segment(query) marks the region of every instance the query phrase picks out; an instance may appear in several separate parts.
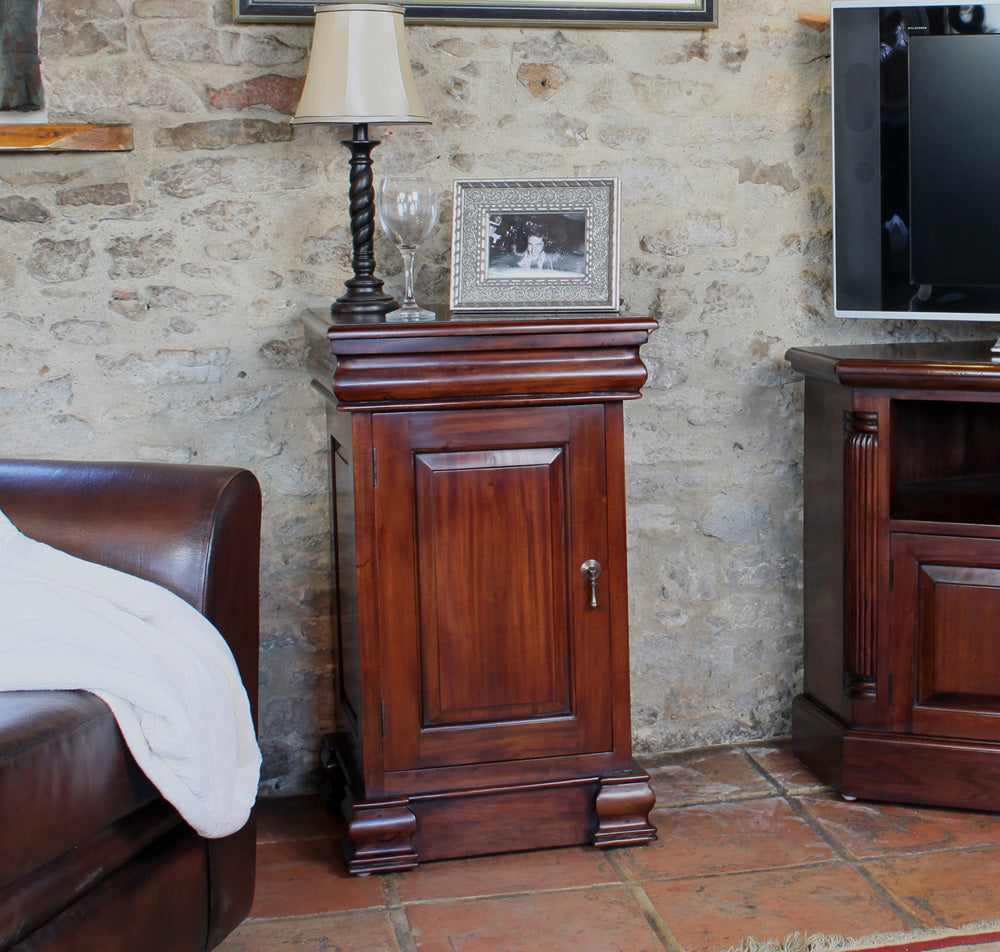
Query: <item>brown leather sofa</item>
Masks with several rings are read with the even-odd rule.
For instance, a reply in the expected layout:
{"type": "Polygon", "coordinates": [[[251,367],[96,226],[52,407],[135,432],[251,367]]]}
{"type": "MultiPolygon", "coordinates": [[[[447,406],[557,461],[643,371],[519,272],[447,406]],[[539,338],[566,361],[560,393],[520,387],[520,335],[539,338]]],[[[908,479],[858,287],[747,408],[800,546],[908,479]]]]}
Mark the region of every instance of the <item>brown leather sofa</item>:
{"type": "MultiPolygon", "coordinates": [[[[249,912],[254,888],[255,825],[253,819],[238,833],[215,841],[199,837],[162,798],[136,766],[105,703],[84,691],[0,692],[0,951],[26,952],[193,952],[214,949],[249,912]]],[[[0,460],[0,508],[24,534],[74,554],[158,582],[186,599],[214,623],[233,649],[256,717],[261,489],[252,473],[240,469],[165,464],[64,462],[0,460]]]]}

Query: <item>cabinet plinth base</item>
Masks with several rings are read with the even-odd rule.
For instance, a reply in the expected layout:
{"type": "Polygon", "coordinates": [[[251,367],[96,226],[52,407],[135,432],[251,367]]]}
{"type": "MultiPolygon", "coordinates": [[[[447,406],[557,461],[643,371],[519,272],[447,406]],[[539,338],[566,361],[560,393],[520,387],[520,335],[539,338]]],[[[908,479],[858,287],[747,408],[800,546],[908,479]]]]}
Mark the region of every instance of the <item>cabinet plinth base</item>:
{"type": "Polygon", "coordinates": [[[420,862],[587,844],[602,848],[642,845],[656,838],[656,831],[647,818],[656,801],[647,775],[635,761],[629,771],[608,775],[477,789],[443,790],[411,797],[354,799],[347,779],[354,773],[335,738],[328,738],[324,751],[325,803],[329,810],[342,813],[349,824],[344,843],[349,873],[358,875],[414,869],[420,862]],[[344,797],[328,794],[344,791],[344,797]]]}
{"type": "Polygon", "coordinates": [[[847,799],[872,800],[1000,812],[1000,742],[963,741],[924,736],[849,729],[806,696],[798,696],[793,712],[793,750],[797,758],[820,779],[830,784],[847,799]]]}
{"type": "Polygon", "coordinates": [[[843,738],[847,730],[845,725],[807,695],[797,695],[793,701],[792,722],[793,754],[816,778],[840,792],[842,784],[843,738]]]}

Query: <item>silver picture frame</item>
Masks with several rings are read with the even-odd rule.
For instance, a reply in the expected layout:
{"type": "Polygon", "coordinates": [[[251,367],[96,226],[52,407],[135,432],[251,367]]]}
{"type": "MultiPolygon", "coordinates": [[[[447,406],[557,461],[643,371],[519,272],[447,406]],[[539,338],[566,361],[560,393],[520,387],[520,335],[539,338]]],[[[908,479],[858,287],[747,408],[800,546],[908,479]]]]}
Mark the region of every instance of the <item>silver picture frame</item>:
{"type": "Polygon", "coordinates": [[[455,181],[450,304],[452,312],[481,311],[553,311],[564,310],[611,312],[619,310],[620,250],[620,183],[618,179],[565,179],[506,181],[455,181]]]}

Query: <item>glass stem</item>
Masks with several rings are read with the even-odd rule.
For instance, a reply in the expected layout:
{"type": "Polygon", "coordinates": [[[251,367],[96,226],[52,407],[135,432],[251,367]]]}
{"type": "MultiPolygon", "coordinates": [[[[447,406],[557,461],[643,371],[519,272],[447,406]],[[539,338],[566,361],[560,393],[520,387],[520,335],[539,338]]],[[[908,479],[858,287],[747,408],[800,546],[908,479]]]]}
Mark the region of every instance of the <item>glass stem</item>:
{"type": "Polygon", "coordinates": [[[404,267],[404,296],[403,307],[414,306],[415,302],[413,288],[413,280],[414,262],[416,251],[414,248],[400,248],[404,267]]]}

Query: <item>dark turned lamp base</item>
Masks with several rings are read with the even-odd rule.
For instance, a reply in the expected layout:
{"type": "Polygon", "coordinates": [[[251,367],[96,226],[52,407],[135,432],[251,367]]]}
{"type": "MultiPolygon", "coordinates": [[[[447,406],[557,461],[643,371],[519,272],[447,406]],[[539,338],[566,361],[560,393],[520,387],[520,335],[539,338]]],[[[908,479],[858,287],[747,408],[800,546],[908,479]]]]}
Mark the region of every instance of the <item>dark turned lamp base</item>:
{"type": "Polygon", "coordinates": [[[348,291],[331,305],[331,315],[337,319],[363,323],[380,322],[385,314],[398,308],[400,303],[383,291],[383,282],[374,276],[375,262],[373,248],[375,208],[371,152],[380,141],[368,139],[367,122],[353,125],[353,139],[341,142],[351,151],[349,196],[350,202],[350,223],[353,246],[352,264],[354,276],[345,282],[348,291]]]}
{"type": "Polygon", "coordinates": [[[366,285],[362,290],[351,286],[355,283],[349,279],[345,283],[349,289],[347,293],[336,299],[330,308],[331,315],[336,319],[363,323],[378,322],[388,313],[399,308],[399,302],[390,295],[382,293],[382,281],[372,282],[378,286],[369,290],[366,285]]]}

